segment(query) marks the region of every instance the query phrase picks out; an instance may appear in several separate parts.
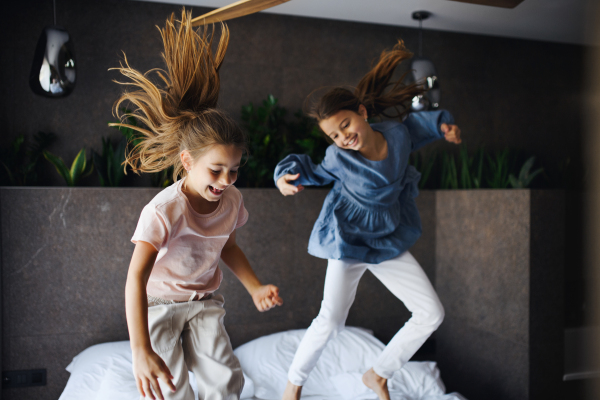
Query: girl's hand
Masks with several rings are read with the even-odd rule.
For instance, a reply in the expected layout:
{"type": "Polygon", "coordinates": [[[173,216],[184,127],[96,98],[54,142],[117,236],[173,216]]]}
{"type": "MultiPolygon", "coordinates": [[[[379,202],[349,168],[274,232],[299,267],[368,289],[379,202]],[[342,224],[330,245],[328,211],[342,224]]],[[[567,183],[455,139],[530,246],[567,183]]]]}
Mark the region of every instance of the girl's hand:
{"type": "Polygon", "coordinates": [[[155,400],[154,392],[159,400],[164,400],[159,384],[158,378],[165,382],[174,393],[176,389],[172,381],[175,378],[171,375],[170,371],[160,356],[151,350],[141,350],[133,352],[133,370],[136,381],[137,388],[141,395],[149,398],[155,400]]]}
{"type": "Polygon", "coordinates": [[[287,174],[279,178],[276,183],[279,190],[284,196],[293,195],[303,190],[305,188],[301,185],[296,186],[288,182],[294,181],[299,178],[300,174],[298,173],[294,175],[290,174],[287,174]]]}
{"type": "Polygon", "coordinates": [[[457,144],[460,144],[462,141],[460,137],[461,133],[461,132],[460,128],[456,125],[449,125],[445,123],[442,123],[440,127],[441,131],[444,133],[445,139],[449,142],[457,144]]]}
{"type": "Polygon", "coordinates": [[[262,285],[252,293],[252,298],[254,302],[257,309],[261,312],[269,310],[277,305],[281,306],[283,304],[283,300],[278,296],[279,290],[275,285],[267,284],[269,285],[262,285]]]}

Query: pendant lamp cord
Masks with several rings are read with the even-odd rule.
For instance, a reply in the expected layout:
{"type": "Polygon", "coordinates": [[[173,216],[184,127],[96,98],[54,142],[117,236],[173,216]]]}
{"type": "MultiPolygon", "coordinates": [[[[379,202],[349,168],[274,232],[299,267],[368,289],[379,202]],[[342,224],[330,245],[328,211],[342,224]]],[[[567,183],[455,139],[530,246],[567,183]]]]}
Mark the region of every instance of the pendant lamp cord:
{"type": "Polygon", "coordinates": [[[419,18],[419,56],[421,59],[422,55],[422,18],[419,18]]]}
{"type": "Polygon", "coordinates": [[[53,0],[53,4],[54,16],[54,24],[56,27],[56,0],[53,0]]]}

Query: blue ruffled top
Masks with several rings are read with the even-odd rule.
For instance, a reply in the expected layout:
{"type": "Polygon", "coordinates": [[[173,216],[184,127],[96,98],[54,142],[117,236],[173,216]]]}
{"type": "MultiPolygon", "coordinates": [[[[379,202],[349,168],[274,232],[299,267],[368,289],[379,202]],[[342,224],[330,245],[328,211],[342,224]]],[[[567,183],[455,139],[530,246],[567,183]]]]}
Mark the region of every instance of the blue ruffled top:
{"type": "Polygon", "coordinates": [[[383,134],[388,144],[388,157],[380,161],[368,160],[356,151],[341,149],[335,145],[329,146],[322,164],[315,165],[307,155],[292,154],[283,159],[276,167],[274,175],[275,183],[282,175],[301,173],[294,183],[308,186],[335,183],[326,198],[323,207],[310,236],[308,250],[311,255],[326,259],[355,259],[370,263],[378,263],[396,257],[410,248],[421,235],[422,230],[420,217],[415,202],[420,174],[414,167],[408,165],[410,153],[427,144],[444,137],[440,127],[442,123],[454,124],[452,115],[444,110],[412,113],[401,123],[394,120],[371,124],[372,129],[383,134]]]}

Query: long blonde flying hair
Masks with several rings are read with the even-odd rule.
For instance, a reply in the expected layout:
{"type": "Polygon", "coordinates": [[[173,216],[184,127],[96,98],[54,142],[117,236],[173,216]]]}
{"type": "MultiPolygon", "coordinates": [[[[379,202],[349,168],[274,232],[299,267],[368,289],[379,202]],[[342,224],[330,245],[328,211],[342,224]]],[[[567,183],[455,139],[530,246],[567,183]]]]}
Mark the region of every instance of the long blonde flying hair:
{"type": "Polygon", "coordinates": [[[195,160],[214,144],[233,145],[246,151],[245,135],[237,124],[224,112],[216,108],[220,86],[219,70],[222,64],[229,41],[229,29],[221,22],[221,34],[215,53],[212,48],[216,29],[213,25],[211,32],[207,27],[194,30],[191,23],[192,14],[184,9],[180,21],[176,21],[173,12],[163,29],[158,28],[161,34],[164,46],[163,58],[167,69],[152,69],[144,74],[131,68],[124,53],[124,63],[117,70],[130,81],[116,83],[135,88],[133,91],[125,91],[115,104],[114,109],[121,122],[110,125],[130,128],[140,133],[141,141],[126,153],[125,168],[129,165],[134,172],[159,172],[169,167],[174,166],[174,180],[186,174],[180,159],[180,152],[187,149],[195,160]],[[120,112],[123,102],[130,102],[135,110],[126,114],[120,112]],[[123,122],[128,116],[132,116],[146,128],[129,124],[123,122]],[[163,87],[158,86],[150,80],[152,72],[159,77],[163,87]]]}

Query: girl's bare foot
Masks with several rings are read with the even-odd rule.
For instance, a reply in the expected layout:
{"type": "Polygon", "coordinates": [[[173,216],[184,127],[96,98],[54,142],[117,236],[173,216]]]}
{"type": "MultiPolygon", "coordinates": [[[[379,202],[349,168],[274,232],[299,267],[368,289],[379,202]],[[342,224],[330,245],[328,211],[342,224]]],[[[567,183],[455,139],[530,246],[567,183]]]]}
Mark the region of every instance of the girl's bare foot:
{"type": "Polygon", "coordinates": [[[364,384],[376,393],[380,400],[390,400],[389,391],[387,385],[387,379],[383,378],[376,374],[372,368],[363,375],[362,380],[364,384]]]}
{"type": "Polygon", "coordinates": [[[285,390],[283,394],[282,400],[299,400],[301,395],[302,387],[303,386],[297,386],[288,381],[285,390]]]}

